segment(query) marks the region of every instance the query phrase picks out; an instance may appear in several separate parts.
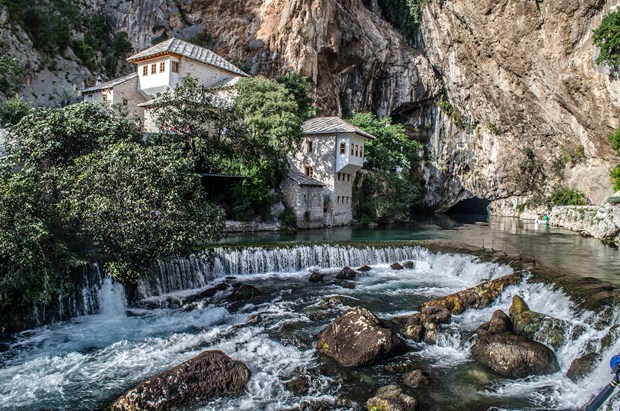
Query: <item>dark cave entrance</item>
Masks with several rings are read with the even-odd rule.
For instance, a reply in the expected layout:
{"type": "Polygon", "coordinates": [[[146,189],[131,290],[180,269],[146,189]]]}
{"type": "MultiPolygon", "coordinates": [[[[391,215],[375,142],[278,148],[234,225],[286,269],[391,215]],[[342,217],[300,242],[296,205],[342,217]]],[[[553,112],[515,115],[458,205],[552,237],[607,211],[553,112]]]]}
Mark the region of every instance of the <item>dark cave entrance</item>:
{"type": "Polygon", "coordinates": [[[488,215],[488,207],[491,201],[483,199],[476,197],[471,198],[460,201],[448,210],[445,214],[470,215],[488,215]]]}

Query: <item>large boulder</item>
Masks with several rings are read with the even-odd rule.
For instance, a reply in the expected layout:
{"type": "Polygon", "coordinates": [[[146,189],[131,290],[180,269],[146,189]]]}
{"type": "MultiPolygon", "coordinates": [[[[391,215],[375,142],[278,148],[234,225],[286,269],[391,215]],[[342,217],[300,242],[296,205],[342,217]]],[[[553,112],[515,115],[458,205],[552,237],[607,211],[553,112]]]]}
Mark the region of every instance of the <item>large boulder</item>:
{"type": "Polygon", "coordinates": [[[521,378],[533,375],[551,374],[558,371],[559,367],[556,356],[549,348],[542,344],[531,340],[523,336],[510,333],[495,334],[485,333],[479,333],[479,339],[471,349],[471,353],[476,360],[500,374],[507,377],[521,378]]]}
{"type": "Polygon", "coordinates": [[[171,369],[150,378],[134,387],[113,403],[110,410],[119,411],[127,411],[150,410],[154,411],[175,409],[199,401],[203,401],[213,397],[237,394],[243,391],[250,376],[250,372],[244,363],[232,359],[220,351],[205,351],[197,356],[171,369]]]}
{"type": "Polygon", "coordinates": [[[407,351],[407,344],[370,311],[361,307],[355,307],[335,320],[318,334],[317,346],[320,351],[336,360],[340,364],[347,367],[353,367],[371,364],[382,359],[398,355],[407,351]]]}
{"type": "Polygon", "coordinates": [[[538,312],[532,311],[524,300],[519,296],[514,296],[509,310],[509,314],[512,321],[515,333],[533,339],[557,349],[564,344],[566,339],[564,330],[570,326],[565,321],[551,317],[538,312]]]}
{"type": "Polygon", "coordinates": [[[313,272],[312,272],[309,278],[309,281],[312,282],[323,282],[324,280],[325,275],[319,272],[315,271],[313,272]]]}

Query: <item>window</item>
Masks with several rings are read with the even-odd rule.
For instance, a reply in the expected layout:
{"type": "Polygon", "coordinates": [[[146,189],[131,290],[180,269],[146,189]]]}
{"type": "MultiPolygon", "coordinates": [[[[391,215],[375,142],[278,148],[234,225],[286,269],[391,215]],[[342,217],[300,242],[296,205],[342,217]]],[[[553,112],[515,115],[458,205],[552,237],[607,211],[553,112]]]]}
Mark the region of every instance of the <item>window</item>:
{"type": "Polygon", "coordinates": [[[151,65],[151,74],[156,74],[157,72],[157,65],[158,64],[154,63],[152,64],[151,65]]]}
{"type": "Polygon", "coordinates": [[[179,62],[173,61],[172,64],[172,72],[177,73],[178,73],[179,69],[179,62]]]}
{"type": "Polygon", "coordinates": [[[364,147],[362,147],[364,146],[360,147],[360,157],[363,157],[363,151],[364,147]]]}
{"type": "Polygon", "coordinates": [[[148,65],[144,65],[143,68],[143,76],[147,76],[148,74],[148,65]]]}
{"type": "Polygon", "coordinates": [[[351,175],[349,174],[347,174],[347,181],[350,182],[351,175]]]}
{"type": "Polygon", "coordinates": [[[128,101],[127,99],[123,99],[122,102],[124,106],[127,106],[128,105],[128,101]]]}
{"type": "Polygon", "coordinates": [[[345,142],[341,142],[340,145],[340,154],[342,155],[346,154],[346,144],[345,142]]]}
{"type": "Polygon", "coordinates": [[[313,151],[313,142],[311,141],[307,141],[307,153],[312,153],[313,151]]]}
{"type": "Polygon", "coordinates": [[[351,157],[353,155],[354,151],[354,145],[352,144],[350,144],[351,157]]]}
{"type": "Polygon", "coordinates": [[[103,103],[107,103],[108,101],[108,97],[107,93],[102,93],[102,99],[103,103]]]}
{"type": "Polygon", "coordinates": [[[357,157],[359,153],[359,145],[355,145],[355,156],[357,157]]]}
{"type": "Polygon", "coordinates": [[[313,177],[314,171],[314,170],[312,166],[306,166],[305,169],[305,174],[310,177],[313,177]]]}
{"type": "Polygon", "coordinates": [[[164,61],[160,62],[160,66],[159,70],[161,74],[162,73],[165,72],[166,64],[166,63],[167,62],[164,61]]]}

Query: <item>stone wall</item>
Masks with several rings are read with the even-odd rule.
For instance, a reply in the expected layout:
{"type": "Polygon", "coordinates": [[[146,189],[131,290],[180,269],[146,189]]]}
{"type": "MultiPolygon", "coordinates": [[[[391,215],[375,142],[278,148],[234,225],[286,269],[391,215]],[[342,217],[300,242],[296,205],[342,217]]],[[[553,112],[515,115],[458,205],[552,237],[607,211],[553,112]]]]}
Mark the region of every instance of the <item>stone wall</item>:
{"type": "Polygon", "coordinates": [[[578,231],[583,235],[591,236],[620,246],[620,206],[613,206],[609,204],[599,206],[558,206],[554,207],[549,214],[550,225],[571,229],[570,230],[578,231]]]}
{"type": "Polygon", "coordinates": [[[302,186],[290,178],[287,178],[282,184],[282,188],[284,195],[284,203],[293,210],[295,214],[297,227],[304,228],[316,228],[324,226],[324,208],[323,187],[319,186],[302,186]]]}

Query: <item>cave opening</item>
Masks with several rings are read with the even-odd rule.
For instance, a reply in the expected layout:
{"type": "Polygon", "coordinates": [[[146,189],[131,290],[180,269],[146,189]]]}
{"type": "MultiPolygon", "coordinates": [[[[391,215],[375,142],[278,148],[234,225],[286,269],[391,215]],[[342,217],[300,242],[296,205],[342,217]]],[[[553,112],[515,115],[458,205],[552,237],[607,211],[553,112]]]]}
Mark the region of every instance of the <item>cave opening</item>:
{"type": "Polygon", "coordinates": [[[491,201],[477,197],[474,197],[468,199],[462,200],[453,206],[446,212],[447,214],[468,215],[488,215],[488,207],[491,201]]]}

